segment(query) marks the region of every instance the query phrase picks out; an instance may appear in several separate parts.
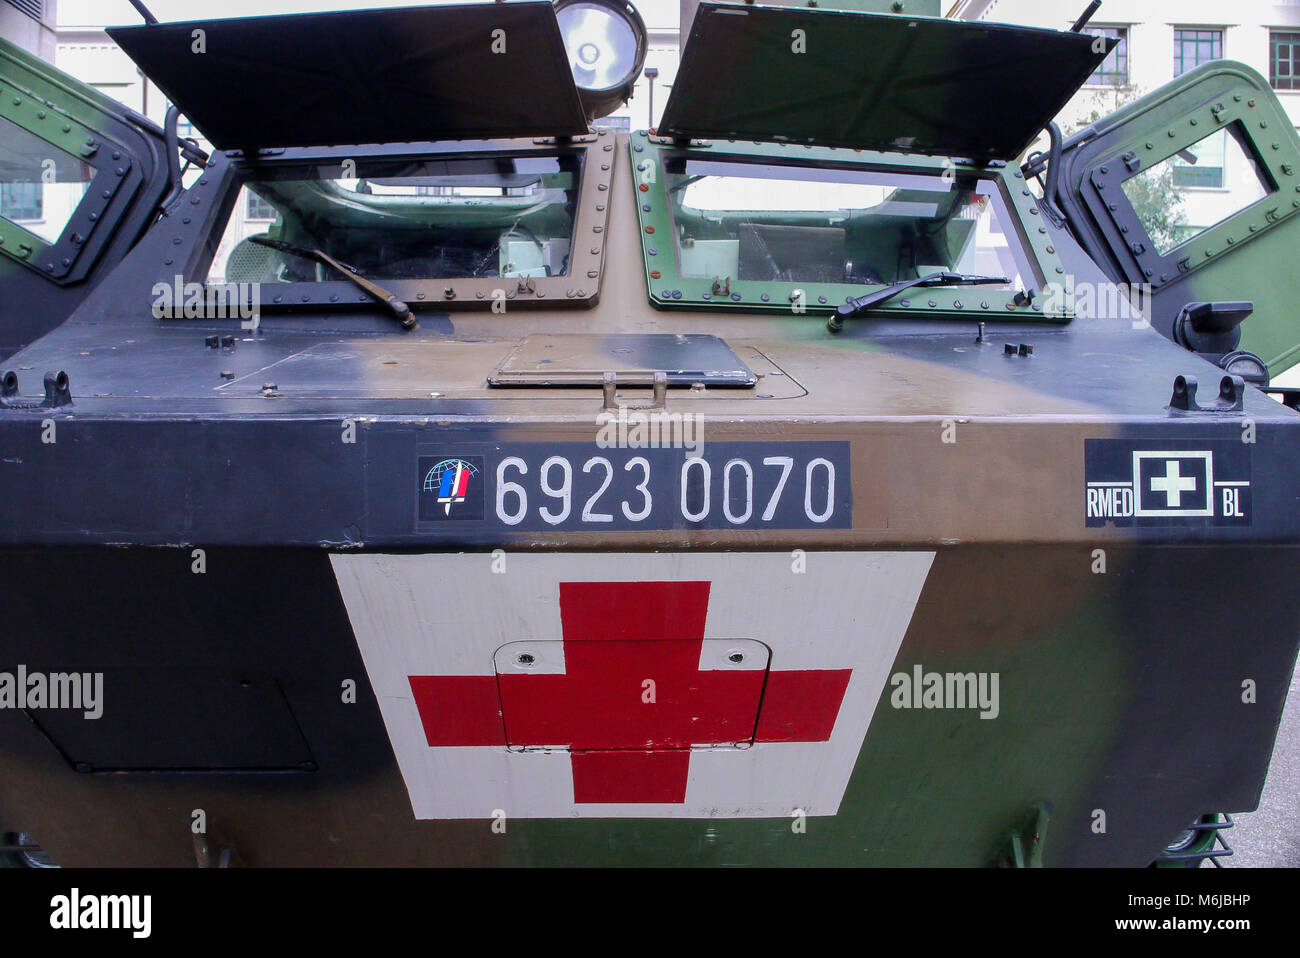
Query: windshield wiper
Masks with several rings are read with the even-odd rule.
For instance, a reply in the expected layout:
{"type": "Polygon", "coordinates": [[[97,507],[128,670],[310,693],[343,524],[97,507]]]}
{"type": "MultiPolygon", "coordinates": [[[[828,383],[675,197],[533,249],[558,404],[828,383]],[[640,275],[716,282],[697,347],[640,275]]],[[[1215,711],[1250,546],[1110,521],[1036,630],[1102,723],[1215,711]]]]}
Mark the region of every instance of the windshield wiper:
{"type": "Polygon", "coordinates": [[[962,274],[945,271],[938,271],[918,278],[892,284],[860,297],[855,298],[839,306],[826,325],[831,332],[839,332],[843,327],[845,320],[859,315],[886,302],[906,290],[922,286],[926,287],[995,284],[1010,284],[1009,278],[962,274]]]}
{"type": "Polygon", "coordinates": [[[390,309],[403,328],[409,331],[418,327],[418,323],[409,306],[394,294],[366,278],[355,268],[339,261],[319,249],[310,249],[261,236],[250,237],[251,241],[260,245],[327,265],[390,309]]]}

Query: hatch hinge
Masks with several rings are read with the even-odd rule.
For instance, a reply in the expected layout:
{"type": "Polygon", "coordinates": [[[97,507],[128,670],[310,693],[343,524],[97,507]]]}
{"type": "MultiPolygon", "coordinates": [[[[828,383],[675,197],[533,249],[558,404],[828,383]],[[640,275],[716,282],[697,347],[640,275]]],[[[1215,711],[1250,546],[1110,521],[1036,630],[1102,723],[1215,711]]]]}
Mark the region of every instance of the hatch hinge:
{"type": "Polygon", "coordinates": [[[562,146],[572,144],[587,144],[596,142],[600,134],[596,132],[590,132],[586,134],[576,136],[546,137],[535,137],[532,141],[534,145],[543,146],[562,146]]]}
{"type": "Polygon", "coordinates": [[[654,144],[684,149],[689,148],[710,148],[713,144],[713,140],[703,139],[694,139],[662,135],[652,132],[647,135],[648,140],[654,144]]]}
{"type": "Polygon", "coordinates": [[[1221,379],[1218,399],[1213,404],[1204,406],[1199,404],[1196,397],[1198,385],[1196,377],[1179,375],[1175,379],[1169,407],[1172,411],[1214,413],[1240,412],[1244,410],[1245,380],[1240,375],[1226,375],[1221,379]]]}

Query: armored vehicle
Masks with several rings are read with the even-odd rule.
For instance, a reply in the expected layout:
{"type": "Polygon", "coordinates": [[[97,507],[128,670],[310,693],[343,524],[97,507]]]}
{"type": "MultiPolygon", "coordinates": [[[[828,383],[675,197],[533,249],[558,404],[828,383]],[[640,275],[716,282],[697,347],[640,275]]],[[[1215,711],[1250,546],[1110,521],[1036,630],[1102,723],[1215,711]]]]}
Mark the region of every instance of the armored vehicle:
{"type": "Polygon", "coordinates": [[[658,127],[621,133],[601,124],[641,75],[648,43],[641,17],[623,0],[526,1],[126,26],[109,32],[176,106],[161,131],[49,68],[0,45],[0,177],[10,196],[50,196],[43,223],[0,209],[0,313],[8,340],[0,413],[0,821],[19,860],[71,864],[753,864],[1142,865],[1222,856],[1231,814],[1256,808],[1294,664],[1300,615],[1300,414],[1264,389],[1294,359],[1299,140],[1267,83],[1245,65],[1213,62],[1069,138],[1050,123],[1110,49],[1086,33],[944,20],[912,0],[855,10],[704,2],[696,8],[658,127]],[[1241,202],[1210,227],[1171,234],[1138,199],[1140,186],[1204,176],[1210,136],[1241,202]],[[211,142],[210,156],[176,136],[179,111],[211,142]]]}

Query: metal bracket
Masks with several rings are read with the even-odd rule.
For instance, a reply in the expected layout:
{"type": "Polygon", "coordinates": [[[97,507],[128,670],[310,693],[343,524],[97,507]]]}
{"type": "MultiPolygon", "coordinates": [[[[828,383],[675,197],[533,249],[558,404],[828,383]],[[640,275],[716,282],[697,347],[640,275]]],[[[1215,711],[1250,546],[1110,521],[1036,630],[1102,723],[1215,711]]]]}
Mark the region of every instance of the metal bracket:
{"type": "Polygon", "coordinates": [[[0,381],[0,409],[25,409],[56,408],[72,404],[69,378],[66,372],[47,372],[44,377],[44,399],[20,399],[17,374],[11,370],[5,372],[0,381]]]}
{"type": "Polygon", "coordinates": [[[1286,406],[1295,410],[1300,411],[1300,388],[1292,387],[1265,386],[1261,387],[1265,392],[1275,396],[1286,406]]]}
{"type": "Polygon", "coordinates": [[[996,863],[1001,867],[1026,868],[1043,868],[1043,851],[1047,830],[1053,809],[1050,802],[1037,802],[1034,807],[1034,817],[1025,829],[1012,831],[1009,835],[996,863]]]}
{"type": "Polygon", "coordinates": [[[648,141],[659,145],[677,148],[708,148],[713,146],[713,141],[706,139],[691,139],[662,135],[652,132],[647,132],[648,141]]]}
{"type": "Polygon", "coordinates": [[[214,850],[206,834],[193,834],[193,844],[197,867],[202,868],[229,868],[235,852],[235,847],[229,844],[223,845],[214,850]]]}
{"type": "MultiPolygon", "coordinates": [[[[617,401],[618,373],[614,371],[606,371],[603,376],[602,386],[603,394],[603,410],[609,411],[617,408],[621,405],[629,409],[661,409],[666,407],[667,385],[667,373],[662,370],[654,370],[653,375],[653,400],[648,404],[621,404],[617,401]]],[[[631,385],[625,379],[625,384],[631,385]]]]}
{"type": "Polygon", "coordinates": [[[1219,396],[1213,405],[1203,406],[1198,403],[1196,396],[1198,383],[1195,377],[1178,375],[1175,379],[1169,407],[1173,410],[1189,412],[1223,413],[1244,411],[1245,380],[1240,376],[1231,375],[1223,377],[1220,383],[1219,396]]]}
{"type": "Polygon", "coordinates": [[[1215,821],[1199,821],[1192,827],[1194,831],[1204,836],[1213,833],[1207,845],[1203,837],[1200,842],[1193,840],[1189,845],[1200,845],[1197,849],[1176,852],[1165,849],[1157,858],[1155,863],[1157,867],[1199,867],[1204,860],[1209,859],[1214,867],[1220,868],[1224,867],[1217,859],[1232,856],[1234,852],[1224,836],[1224,830],[1234,827],[1235,823],[1230,814],[1222,813],[1222,821],[1217,820],[1221,817],[1217,814],[1203,818],[1211,818],[1215,821]]]}

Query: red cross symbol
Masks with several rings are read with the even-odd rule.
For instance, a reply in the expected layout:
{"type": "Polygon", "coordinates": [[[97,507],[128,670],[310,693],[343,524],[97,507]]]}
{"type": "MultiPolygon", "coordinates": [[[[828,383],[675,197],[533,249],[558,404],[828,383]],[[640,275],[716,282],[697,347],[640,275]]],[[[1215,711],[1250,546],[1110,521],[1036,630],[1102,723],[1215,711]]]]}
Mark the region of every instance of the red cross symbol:
{"type": "Polygon", "coordinates": [[[409,676],[411,687],[429,746],[554,746],[570,750],[575,803],[684,803],[693,746],[750,742],[813,742],[829,740],[852,670],[703,670],[699,668],[711,583],[698,582],[563,582],[559,584],[565,668],[564,674],[502,674],[491,676],[409,676]],[[647,701],[645,680],[653,681],[653,702],[647,701]]]}

